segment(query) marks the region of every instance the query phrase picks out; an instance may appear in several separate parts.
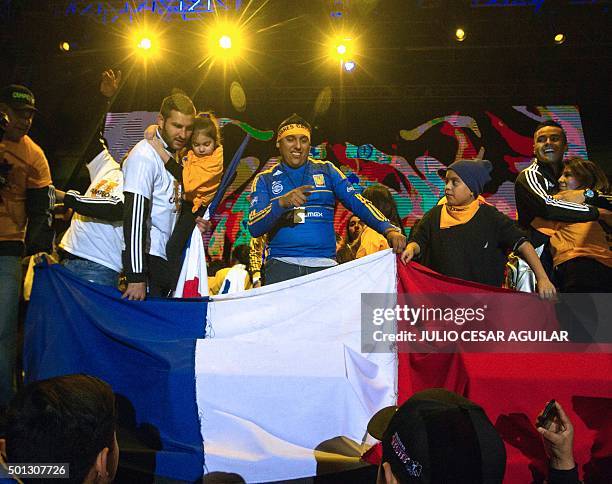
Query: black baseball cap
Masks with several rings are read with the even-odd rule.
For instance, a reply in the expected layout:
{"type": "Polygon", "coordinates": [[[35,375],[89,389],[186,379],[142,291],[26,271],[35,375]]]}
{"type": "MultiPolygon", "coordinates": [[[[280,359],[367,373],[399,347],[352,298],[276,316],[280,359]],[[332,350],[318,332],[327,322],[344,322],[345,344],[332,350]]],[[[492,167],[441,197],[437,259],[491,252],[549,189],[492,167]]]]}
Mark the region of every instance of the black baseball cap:
{"type": "Polygon", "coordinates": [[[35,97],[31,90],[22,85],[12,84],[2,88],[0,91],[0,102],[6,103],[13,109],[19,110],[30,109],[28,110],[38,111],[35,105],[35,97]]]}
{"type": "Polygon", "coordinates": [[[368,425],[368,433],[382,441],[383,454],[382,462],[388,462],[393,472],[401,482],[434,484],[451,483],[457,484],[470,483],[502,484],[505,470],[506,454],[502,439],[481,407],[468,399],[442,388],[433,388],[416,393],[400,407],[388,407],[375,414],[368,425]]]}

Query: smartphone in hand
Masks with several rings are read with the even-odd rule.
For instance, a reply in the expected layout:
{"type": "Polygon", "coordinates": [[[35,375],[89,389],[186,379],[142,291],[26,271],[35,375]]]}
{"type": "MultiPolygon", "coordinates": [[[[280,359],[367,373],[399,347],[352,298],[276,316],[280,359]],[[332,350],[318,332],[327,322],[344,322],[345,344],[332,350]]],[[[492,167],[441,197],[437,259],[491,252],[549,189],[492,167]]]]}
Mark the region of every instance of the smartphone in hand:
{"type": "Polygon", "coordinates": [[[554,420],[557,415],[557,412],[554,398],[547,403],[542,413],[537,419],[536,426],[544,428],[548,430],[551,426],[554,420]]]}

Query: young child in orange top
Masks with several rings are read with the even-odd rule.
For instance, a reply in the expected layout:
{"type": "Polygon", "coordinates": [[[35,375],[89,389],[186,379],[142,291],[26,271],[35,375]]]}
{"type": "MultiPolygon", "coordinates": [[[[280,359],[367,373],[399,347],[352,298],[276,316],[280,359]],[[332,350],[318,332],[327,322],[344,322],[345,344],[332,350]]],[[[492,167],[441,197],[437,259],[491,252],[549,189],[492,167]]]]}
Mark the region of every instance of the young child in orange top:
{"type": "Polygon", "coordinates": [[[189,150],[185,154],[178,153],[179,163],[166,151],[157,138],[148,140],[159,154],[169,170],[183,187],[182,204],[180,215],[166,248],[166,253],[170,267],[173,272],[174,282],[178,279],[181,268],[182,252],[195,226],[195,217],[204,215],[218,188],[223,174],[223,152],[218,121],[211,112],[202,112],[196,116],[189,150]]]}
{"type": "Polygon", "coordinates": [[[212,200],[220,183],[223,172],[223,148],[221,144],[220,131],[216,118],[210,113],[201,113],[195,118],[194,129],[191,141],[191,148],[183,159],[183,177],[184,199],[193,205],[191,212],[203,215],[206,209],[212,200]]]}

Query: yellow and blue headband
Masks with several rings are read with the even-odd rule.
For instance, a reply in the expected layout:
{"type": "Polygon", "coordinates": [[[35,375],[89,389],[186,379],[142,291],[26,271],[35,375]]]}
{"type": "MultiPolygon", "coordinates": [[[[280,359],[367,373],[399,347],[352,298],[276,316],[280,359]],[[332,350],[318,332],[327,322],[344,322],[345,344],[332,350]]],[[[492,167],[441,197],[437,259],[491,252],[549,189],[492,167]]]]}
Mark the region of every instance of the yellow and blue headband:
{"type": "Polygon", "coordinates": [[[310,142],[310,136],[311,134],[309,129],[305,126],[301,124],[296,123],[292,123],[281,127],[278,131],[277,138],[277,142],[286,137],[292,135],[302,136],[303,135],[307,137],[310,142]]]}

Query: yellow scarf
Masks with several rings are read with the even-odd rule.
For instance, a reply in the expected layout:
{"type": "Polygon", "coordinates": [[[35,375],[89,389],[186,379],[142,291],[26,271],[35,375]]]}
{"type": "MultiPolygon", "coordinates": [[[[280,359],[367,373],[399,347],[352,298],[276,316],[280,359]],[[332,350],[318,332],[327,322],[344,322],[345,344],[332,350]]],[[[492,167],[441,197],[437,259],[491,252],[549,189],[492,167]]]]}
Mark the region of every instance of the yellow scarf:
{"type": "Polygon", "coordinates": [[[482,203],[478,198],[465,206],[451,206],[446,203],[445,202],[442,208],[440,218],[440,228],[443,229],[458,225],[464,224],[470,221],[476,213],[482,203]]]}

